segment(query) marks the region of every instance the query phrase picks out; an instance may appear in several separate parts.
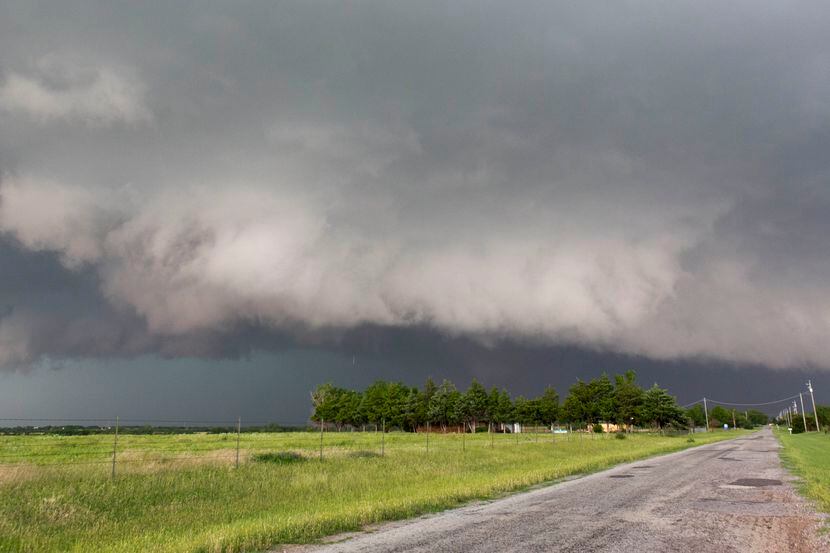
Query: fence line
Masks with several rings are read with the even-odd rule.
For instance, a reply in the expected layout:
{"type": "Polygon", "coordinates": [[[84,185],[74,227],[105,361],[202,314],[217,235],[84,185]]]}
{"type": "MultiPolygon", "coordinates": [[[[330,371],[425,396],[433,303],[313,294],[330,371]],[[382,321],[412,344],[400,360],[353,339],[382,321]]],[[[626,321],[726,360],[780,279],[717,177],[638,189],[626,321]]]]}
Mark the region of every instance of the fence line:
{"type": "MultiPolygon", "coordinates": [[[[496,427],[488,422],[485,432],[467,432],[468,428],[445,427],[445,432],[434,432],[430,423],[414,432],[389,431],[383,418],[379,423],[335,430],[323,421],[315,425],[307,422],[293,425],[272,421],[243,421],[239,416],[236,421],[155,419],[123,419],[90,419],[0,418],[0,422],[98,422],[110,420],[114,426],[92,426],[54,425],[41,429],[32,426],[9,428],[0,427],[0,467],[49,469],[63,466],[110,465],[111,478],[116,478],[118,466],[156,465],[174,465],[179,462],[232,463],[239,469],[242,460],[249,461],[262,454],[298,453],[306,457],[313,456],[315,436],[308,430],[319,431],[319,458],[322,463],[326,457],[376,455],[383,458],[389,452],[437,454],[454,451],[464,454],[468,451],[486,452],[496,447],[514,447],[540,443],[540,435],[550,434],[552,445],[571,443],[574,430],[570,426],[566,434],[558,436],[553,427],[526,427],[526,431],[495,431],[496,427]],[[164,421],[168,424],[223,424],[221,428],[142,427],[130,426],[130,422],[164,421]],[[298,431],[264,430],[253,423],[269,427],[302,429],[298,431]],[[68,434],[59,433],[60,426],[74,426],[68,434]],[[112,435],[111,447],[106,446],[106,437],[112,435]],[[28,451],[23,448],[43,448],[42,451],[28,451]],[[425,441],[414,438],[419,434],[425,434],[425,441]]],[[[577,431],[579,448],[584,449],[584,433],[596,437],[589,424],[577,431]]]]}

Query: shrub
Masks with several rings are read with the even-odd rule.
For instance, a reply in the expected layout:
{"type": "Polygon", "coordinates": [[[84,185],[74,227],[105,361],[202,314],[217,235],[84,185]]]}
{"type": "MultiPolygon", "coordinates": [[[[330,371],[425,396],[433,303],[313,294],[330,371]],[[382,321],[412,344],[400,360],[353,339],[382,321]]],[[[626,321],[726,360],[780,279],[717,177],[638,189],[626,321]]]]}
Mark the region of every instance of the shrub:
{"type": "Polygon", "coordinates": [[[595,423],[592,429],[594,433],[603,433],[604,431],[602,425],[598,423],[595,423]]]}
{"type": "Polygon", "coordinates": [[[627,435],[624,433],[619,432],[615,434],[615,439],[622,440],[626,439],[627,435]]]}
{"type": "Polygon", "coordinates": [[[301,462],[307,460],[304,456],[295,452],[285,451],[283,452],[271,452],[255,454],[253,457],[254,462],[280,464],[287,464],[301,462]]]}
{"type": "Polygon", "coordinates": [[[800,416],[793,416],[792,425],[792,434],[799,434],[805,432],[804,422],[800,416]]]}

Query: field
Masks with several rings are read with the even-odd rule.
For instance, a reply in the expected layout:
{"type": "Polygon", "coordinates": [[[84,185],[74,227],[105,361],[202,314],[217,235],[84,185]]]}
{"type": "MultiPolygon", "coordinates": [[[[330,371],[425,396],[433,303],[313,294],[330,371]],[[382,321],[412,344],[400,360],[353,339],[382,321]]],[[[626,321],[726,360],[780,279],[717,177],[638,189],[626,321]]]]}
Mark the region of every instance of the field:
{"type": "Polygon", "coordinates": [[[794,472],[803,479],[802,490],[806,496],[816,501],[819,508],[825,512],[830,513],[830,438],[827,434],[814,432],[791,435],[784,431],[780,431],[776,433],[784,448],[782,454],[785,464],[794,472]]]}
{"type": "Polygon", "coordinates": [[[619,440],[609,436],[494,435],[430,434],[420,434],[390,433],[326,433],[324,459],[320,462],[320,434],[310,433],[242,433],[239,439],[240,463],[236,469],[236,434],[211,434],[119,436],[115,479],[111,478],[113,436],[0,436],[0,551],[257,551],[279,543],[301,543],[373,523],[449,508],[470,500],[494,496],[577,473],[594,471],[623,462],[733,437],[737,432],[697,434],[691,444],[685,435],[673,437],[637,434],[619,440]]]}

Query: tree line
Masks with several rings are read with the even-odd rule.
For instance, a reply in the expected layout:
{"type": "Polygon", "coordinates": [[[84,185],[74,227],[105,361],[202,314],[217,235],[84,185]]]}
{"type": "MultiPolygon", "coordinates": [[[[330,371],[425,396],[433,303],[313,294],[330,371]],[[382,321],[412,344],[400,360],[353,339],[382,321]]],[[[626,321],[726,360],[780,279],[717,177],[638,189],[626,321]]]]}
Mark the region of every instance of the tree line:
{"type": "MultiPolygon", "coordinates": [[[[776,418],[775,423],[792,429],[792,434],[799,434],[808,431],[813,431],[817,430],[816,419],[814,413],[806,413],[803,415],[796,413],[792,413],[789,418],[786,417],[776,418]],[[804,424],[805,420],[807,424],[806,429],[804,424]]],[[[822,405],[816,405],[815,409],[817,413],[820,429],[825,433],[830,433],[830,406],[822,405]]]]}
{"type": "Polygon", "coordinates": [[[537,426],[548,426],[562,423],[580,427],[593,427],[600,432],[599,423],[611,423],[621,427],[641,426],[686,428],[693,422],[688,413],[678,406],[675,397],[656,384],[645,390],[637,383],[635,372],[631,370],[612,379],[606,373],[589,381],[577,380],[562,403],[554,387],[547,386],[541,395],[535,398],[513,397],[504,389],[492,388],[488,390],[474,378],[466,391],[461,391],[447,379],[439,385],[429,378],[421,389],[398,382],[377,381],[361,392],[335,386],[331,383],[320,385],[311,394],[313,408],[312,421],[334,424],[337,428],[385,424],[387,428],[399,428],[410,432],[428,425],[443,431],[453,427],[463,427],[472,432],[480,428],[504,429],[504,425],[516,423],[537,426]]]}
{"type": "MultiPolygon", "coordinates": [[[[708,410],[708,418],[710,427],[719,427],[727,423],[730,427],[737,427],[750,429],[760,425],[767,424],[769,417],[764,413],[755,409],[745,410],[728,409],[725,407],[717,405],[708,410]]],[[[706,415],[703,405],[699,403],[686,410],[688,416],[695,426],[705,426],[706,422],[706,415]]]]}

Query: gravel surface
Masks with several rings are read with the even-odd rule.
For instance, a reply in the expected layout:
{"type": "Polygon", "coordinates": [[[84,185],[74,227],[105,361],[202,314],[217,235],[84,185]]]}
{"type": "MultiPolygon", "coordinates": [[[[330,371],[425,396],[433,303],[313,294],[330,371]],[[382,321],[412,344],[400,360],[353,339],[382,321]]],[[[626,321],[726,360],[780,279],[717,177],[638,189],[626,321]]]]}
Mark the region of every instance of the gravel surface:
{"type": "Polygon", "coordinates": [[[616,467],[610,470],[501,499],[407,521],[383,525],[371,532],[335,537],[339,541],[322,546],[307,546],[289,549],[298,552],[432,552],[437,551],[470,552],[536,551],[661,553],[674,551],[780,553],[830,551],[826,536],[819,538],[818,527],[823,518],[793,490],[793,478],[782,468],[778,455],[779,444],[768,428],[759,434],[616,467]]]}

